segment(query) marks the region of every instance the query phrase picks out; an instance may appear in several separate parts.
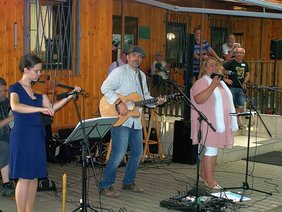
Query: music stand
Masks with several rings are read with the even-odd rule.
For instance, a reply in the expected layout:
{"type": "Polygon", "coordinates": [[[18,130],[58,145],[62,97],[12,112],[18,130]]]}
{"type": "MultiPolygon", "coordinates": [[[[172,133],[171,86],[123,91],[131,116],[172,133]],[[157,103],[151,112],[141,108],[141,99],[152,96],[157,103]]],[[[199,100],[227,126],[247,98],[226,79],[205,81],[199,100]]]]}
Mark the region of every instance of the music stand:
{"type": "Polygon", "coordinates": [[[230,113],[231,116],[245,116],[249,119],[248,122],[248,133],[247,150],[245,175],[245,180],[242,184],[242,186],[236,187],[223,188],[224,191],[230,189],[243,189],[242,196],[241,194],[240,202],[242,202],[244,195],[246,190],[250,190],[262,193],[269,195],[273,195],[272,194],[271,192],[267,192],[255,189],[250,187],[248,183],[248,178],[249,162],[249,158],[250,140],[250,136],[251,120],[253,115],[252,111],[245,111],[247,112],[237,113],[230,113]]]}
{"type": "Polygon", "coordinates": [[[81,141],[82,149],[81,155],[82,157],[82,197],[80,201],[80,206],[76,209],[73,211],[81,211],[85,212],[87,211],[86,207],[92,209],[90,210],[97,211],[91,207],[86,201],[87,194],[86,193],[87,178],[86,169],[86,150],[89,146],[88,138],[98,138],[102,139],[111,128],[116,122],[119,119],[116,117],[101,117],[99,118],[95,118],[84,120],[78,123],[74,130],[72,132],[64,142],[64,144],[70,143],[76,141],[81,141]]]}

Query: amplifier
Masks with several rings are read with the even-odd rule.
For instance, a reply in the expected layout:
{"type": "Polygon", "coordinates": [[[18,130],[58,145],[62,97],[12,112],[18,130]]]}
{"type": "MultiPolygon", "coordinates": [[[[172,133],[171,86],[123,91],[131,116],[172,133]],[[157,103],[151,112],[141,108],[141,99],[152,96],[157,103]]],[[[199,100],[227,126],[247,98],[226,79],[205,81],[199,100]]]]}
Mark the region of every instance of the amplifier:
{"type": "Polygon", "coordinates": [[[190,132],[191,128],[190,121],[184,121],[180,120],[182,121],[175,121],[174,131],[173,150],[173,156],[172,161],[174,162],[191,164],[191,165],[196,163],[197,155],[197,145],[192,145],[192,141],[190,138],[190,132]]]}

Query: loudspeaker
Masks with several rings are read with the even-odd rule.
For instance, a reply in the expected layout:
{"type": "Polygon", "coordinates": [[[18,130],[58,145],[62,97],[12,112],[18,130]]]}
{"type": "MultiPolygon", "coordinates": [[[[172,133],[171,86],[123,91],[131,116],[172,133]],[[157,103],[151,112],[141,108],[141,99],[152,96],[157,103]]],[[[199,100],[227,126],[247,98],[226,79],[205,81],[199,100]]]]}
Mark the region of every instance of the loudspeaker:
{"type": "Polygon", "coordinates": [[[282,59],[282,39],[277,39],[275,40],[271,40],[270,51],[270,57],[273,59],[282,59]]]}
{"type": "Polygon", "coordinates": [[[194,164],[196,163],[197,155],[197,145],[192,145],[192,141],[190,138],[190,130],[191,128],[190,121],[175,121],[174,131],[173,150],[173,156],[172,161],[174,162],[190,164],[194,164]]]}

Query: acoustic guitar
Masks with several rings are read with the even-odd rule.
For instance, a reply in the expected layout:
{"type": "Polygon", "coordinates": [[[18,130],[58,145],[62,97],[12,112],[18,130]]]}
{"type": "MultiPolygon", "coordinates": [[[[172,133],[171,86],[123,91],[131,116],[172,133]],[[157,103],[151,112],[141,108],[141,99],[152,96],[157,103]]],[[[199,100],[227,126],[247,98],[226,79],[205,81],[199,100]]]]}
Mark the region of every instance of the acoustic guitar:
{"type": "MultiPolygon", "coordinates": [[[[133,92],[135,93],[132,93],[127,96],[119,95],[119,98],[127,105],[128,111],[127,115],[125,116],[121,116],[116,110],[115,104],[109,104],[106,97],[104,95],[100,101],[99,107],[100,113],[102,117],[119,117],[118,121],[113,125],[115,126],[119,126],[123,124],[129,117],[138,117],[140,116],[140,112],[138,110],[139,107],[143,107],[145,105],[154,104],[157,102],[157,98],[148,99],[146,100],[142,100],[141,96],[137,93],[133,92]]],[[[181,96],[182,98],[182,94],[172,94],[170,95],[165,95],[164,97],[167,101],[174,100],[178,100],[181,96]]]]}

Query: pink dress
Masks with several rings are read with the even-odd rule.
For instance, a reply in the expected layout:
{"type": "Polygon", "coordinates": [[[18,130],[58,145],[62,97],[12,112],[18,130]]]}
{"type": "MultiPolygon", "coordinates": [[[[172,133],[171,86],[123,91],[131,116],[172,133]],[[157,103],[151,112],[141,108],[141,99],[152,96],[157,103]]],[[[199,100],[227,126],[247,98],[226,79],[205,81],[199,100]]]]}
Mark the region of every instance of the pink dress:
{"type": "MultiPolygon", "coordinates": [[[[215,132],[209,127],[208,127],[206,122],[202,120],[202,136],[201,143],[205,146],[220,148],[230,148],[233,146],[234,140],[232,133],[231,126],[231,116],[228,114],[231,112],[230,105],[226,91],[219,84],[218,88],[222,96],[223,110],[224,117],[225,131],[221,133],[215,132]]],[[[204,103],[200,104],[196,104],[193,97],[202,91],[209,87],[209,83],[203,77],[195,82],[190,91],[190,95],[191,101],[196,107],[200,111],[207,117],[209,122],[216,128],[215,109],[215,96],[212,94],[204,103]]],[[[193,140],[193,144],[198,144],[198,140],[197,136],[198,132],[198,113],[191,108],[191,139],[193,140]]]]}

